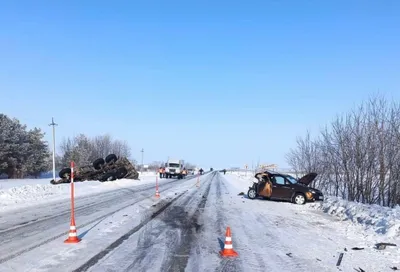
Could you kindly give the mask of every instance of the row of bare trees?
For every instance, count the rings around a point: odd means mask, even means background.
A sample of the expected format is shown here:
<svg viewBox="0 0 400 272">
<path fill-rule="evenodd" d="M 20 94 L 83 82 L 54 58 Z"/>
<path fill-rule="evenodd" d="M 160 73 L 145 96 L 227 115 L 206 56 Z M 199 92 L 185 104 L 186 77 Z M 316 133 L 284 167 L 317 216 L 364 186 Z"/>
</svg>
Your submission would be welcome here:
<svg viewBox="0 0 400 272">
<path fill-rule="evenodd" d="M 91 138 L 83 134 L 72 137 L 64 138 L 60 145 L 61 155 L 57 157 L 57 165 L 59 169 L 68 166 L 72 159 L 77 165 L 88 165 L 98 158 L 104 158 L 110 154 L 115 154 L 119 157 L 120 156 L 130 158 L 131 154 L 131 149 L 127 142 L 115 139 L 113 139 L 109 134 L 101 135 Z M 137 163 L 132 159 L 130 160 L 134 163 Z"/>
<path fill-rule="evenodd" d="M 337 116 L 331 124 L 322 129 L 318 137 L 312 138 L 308 131 L 305 137 L 297 138 L 297 146 L 287 154 L 287 160 L 289 164 L 298 173 L 311 172 L 317 172 L 318 176 L 313 185 L 324 190 L 328 194 L 342 197 L 349 200 L 392 207 L 400 203 L 400 104 L 380 96 L 375 96 L 362 104 L 357 108 L 343 115 Z"/>
</svg>

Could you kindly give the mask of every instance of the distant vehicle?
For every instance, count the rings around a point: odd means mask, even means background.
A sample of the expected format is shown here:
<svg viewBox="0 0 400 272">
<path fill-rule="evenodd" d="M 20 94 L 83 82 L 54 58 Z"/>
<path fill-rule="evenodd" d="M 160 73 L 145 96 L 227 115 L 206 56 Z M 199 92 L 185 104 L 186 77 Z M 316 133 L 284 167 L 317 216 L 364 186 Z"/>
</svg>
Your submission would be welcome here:
<svg viewBox="0 0 400 272">
<path fill-rule="evenodd" d="M 254 177 L 259 181 L 254 183 L 249 189 L 247 194 L 250 199 L 254 199 L 258 197 L 263 197 L 269 199 L 285 200 L 301 205 L 307 202 L 320 201 L 324 199 L 323 193 L 319 190 L 308 186 L 316 177 L 317 173 L 310 173 L 299 179 L 297 179 L 289 175 L 268 171 L 257 173 Z"/>
<path fill-rule="evenodd" d="M 195 174 L 195 170 L 190 168 L 191 169 L 187 169 L 188 173 L 188 174 L 193 175 Z"/>
<path fill-rule="evenodd" d="M 182 172 L 184 168 L 184 164 L 183 166 L 184 161 L 183 160 L 175 159 L 169 159 L 167 163 L 166 162 L 165 172 L 165 176 L 166 178 L 170 178 L 177 177 L 178 179 L 182 179 L 184 176 L 184 174 Z"/>
</svg>

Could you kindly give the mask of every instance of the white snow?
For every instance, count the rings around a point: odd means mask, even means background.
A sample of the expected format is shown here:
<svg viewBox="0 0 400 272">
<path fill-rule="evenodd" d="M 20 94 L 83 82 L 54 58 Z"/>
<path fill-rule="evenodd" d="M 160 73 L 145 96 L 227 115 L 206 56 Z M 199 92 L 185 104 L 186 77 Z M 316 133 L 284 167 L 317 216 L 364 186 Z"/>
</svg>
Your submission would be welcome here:
<svg viewBox="0 0 400 272">
<path fill-rule="evenodd" d="M 398 205 L 394 208 L 385 207 L 377 205 L 369 205 L 345 200 L 338 197 L 330 196 L 325 196 L 325 200 L 321 202 L 308 203 L 304 208 L 311 208 L 322 211 L 339 219 L 342 221 L 348 221 L 360 226 L 366 231 L 372 235 L 374 234 L 381 234 L 380 237 L 387 239 L 400 239 L 400 206 Z M 244 172 L 235 172 L 230 175 L 237 177 L 243 182 L 243 186 L 240 187 L 244 193 L 247 193 L 248 188 L 252 183 L 255 180 L 254 175 L 245 174 Z"/>
<path fill-rule="evenodd" d="M 347 201 L 337 197 L 327 196 L 324 202 L 310 203 L 309 207 L 317 209 L 329 214 L 337 217 L 343 221 L 350 221 L 356 224 L 363 225 L 368 230 L 373 230 L 376 234 L 381 234 L 389 238 L 400 237 L 400 205 L 393 208 L 384 207 L 377 205 L 368 205 L 360 203 Z"/>
<path fill-rule="evenodd" d="M 0 180 L 0 211 L 7 211 L 37 204 L 41 204 L 70 198 L 70 184 L 62 184 L 54 185 L 50 184 L 50 179 L 25 179 L 7 180 Z M 148 172 L 140 176 L 140 180 L 123 179 L 111 182 L 88 181 L 80 182 L 75 182 L 75 196 L 78 197 L 117 189 L 155 182 L 155 173 Z"/>
<path fill-rule="evenodd" d="M 53 208 L 44 205 L 10 213 L 0 212 L 0 220 L 5 220 L 0 231 L 0 256 L 0 271 L 71 271 L 81 265 L 125 234 L 141 224 L 161 205 L 185 192 L 169 209 L 176 212 L 169 215 L 161 214 L 146 224 L 98 262 L 90 271 L 133 271 L 132 265 L 138 271 L 161 271 L 165 262 L 171 266 L 171 258 L 178 262 L 187 257 L 186 271 L 359 271 L 392 271 L 391 267 L 400 268 L 400 236 L 395 232 L 399 210 L 351 203 L 328 197 L 325 202 L 302 205 L 258 199 L 252 201 L 240 192 L 246 193 L 253 180 L 253 173 L 219 174 L 212 181 L 208 178 L 214 174 L 208 174 L 199 177 L 199 188 L 195 178 L 173 182 L 163 179 L 161 183 L 161 199 L 154 198 L 154 188 L 138 190 L 135 185 L 155 182 L 155 176 L 144 177 L 141 181 L 123 180 L 109 183 L 91 182 L 76 183 L 78 195 L 85 195 L 91 192 L 105 192 L 76 202 L 77 230 L 82 240 L 79 244 L 67 245 L 63 243 L 69 226 L 68 204 L 61 199 L 69 198 L 69 184 L 55 186 L 37 181 L 21 181 L 20 186 L 4 189 L 10 194 L 9 201 L 17 201 L 20 208 L 24 199 L 30 199 L 34 203 L 59 200 Z M 221 258 L 219 254 L 225 238 L 225 229 L 231 227 L 233 248 L 238 252 L 239 257 L 231 260 Z M 392 242 L 398 245 L 381 251 L 373 248 L 377 242 Z M 340 252 L 345 254 L 339 268 L 335 266 Z M 192 220 L 187 222 L 185 218 L 196 218 L 199 230 L 195 230 Z M 198 204 L 204 201 L 208 184 L 210 189 L 204 208 Z M 34 197 L 26 194 L 27 188 L 39 196 Z M 13 257 L 7 257 L 16 252 L 24 252 Z M 24 251 L 28 246 L 36 249 Z M 359 246 L 364 250 L 351 250 Z M 189 228 L 180 228 L 188 224 Z M 54 219 L 46 215 L 54 215 Z"/>
</svg>

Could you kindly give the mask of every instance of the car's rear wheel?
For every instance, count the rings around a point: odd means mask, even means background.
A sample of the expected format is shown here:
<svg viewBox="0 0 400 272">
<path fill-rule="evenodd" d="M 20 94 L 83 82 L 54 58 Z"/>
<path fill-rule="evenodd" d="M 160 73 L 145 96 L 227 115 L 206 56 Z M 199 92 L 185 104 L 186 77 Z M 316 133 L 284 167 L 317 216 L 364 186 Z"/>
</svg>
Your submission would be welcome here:
<svg viewBox="0 0 400 272">
<path fill-rule="evenodd" d="M 294 197 L 294 203 L 300 205 L 304 205 L 306 202 L 305 196 L 303 194 L 299 193 L 297 193 Z"/>
<path fill-rule="evenodd" d="M 255 199 L 257 197 L 257 193 L 256 193 L 255 189 L 251 188 L 250 190 L 249 188 L 247 195 L 249 199 Z"/>
</svg>

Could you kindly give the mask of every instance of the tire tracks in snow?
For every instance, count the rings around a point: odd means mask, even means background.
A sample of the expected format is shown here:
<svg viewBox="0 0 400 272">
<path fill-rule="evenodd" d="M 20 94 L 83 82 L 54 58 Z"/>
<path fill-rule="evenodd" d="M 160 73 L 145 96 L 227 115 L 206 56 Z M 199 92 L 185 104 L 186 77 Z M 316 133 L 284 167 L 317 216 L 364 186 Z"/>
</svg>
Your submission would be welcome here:
<svg viewBox="0 0 400 272">
<path fill-rule="evenodd" d="M 264 240 L 264 244 L 268 251 L 262 252 L 256 252 L 251 249 L 246 249 L 247 253 L 251 252 L 251 258 L 247 254 L 245 261 L 247 266 L 250 266 L 251 271 L 275 271 L 280 266 L 281 271 L 309 271 L 311 266 L 306 263 L 305 260 L 297 258 L 293 256 L 290 257 L 286 254 L 292 252 L 288 248 L 284 246 L 277 236 L 277 234 L 274 230 L 278 231 L 285 226 L 281 222 L 284 222 L 285 217 L 281 217 L 282 221 L 276 224 L 275 220 L 271 220 L 268 214 L 260 213 L 256 211 L 252 211 L 248 214 L 244 215 L 243 219 L 247 216 L 252 216 L 259 226 L 265 226 L 263 233 L 256 233 L 255 230 L 250 227 L 246 220 L 240 220 L 240 226 L 248 241 L 247 245 L 257 244 L 257 241 Z M 220 271 L 233 271 L 228 268 L 228 270 L 217 270 Z M 224 189 L 228 190 L 225 184 L 223 182 Z M 268 210 L 268 205 L 264 207 Z M 265 263 L 267 259 L 269 263 Z M 253 223 L 253 220 L 249 221 Z"/>
<path fill-rule="evenodd" d="M 73 271 L 76 272 L 86 271 L 93 268 L 99 264 L 104 270 L 112 260 L 112 256 L 117 254 L 119 246 L 137 232 L 141 231 L 137 245 L 129 254 L 123 253 L 123 258 L 122 262 L 124 263 L 128 260 L 128 265 L 124 271 L 140 271 L 140 266 L 144 269 L 149 267 L 148 261 L 161 256 L 157 249 L 153 250 L 153 246 L 157 246 L 157 241 L 160 235 L 165 235 L 166 227 L 163 223 L 167 224 L 167 244 L 166 248 L 173 250 L 164 257 L 162 267 L 167 267 L 167 271 L 177 271 L 173 269 L 180 269 L 179 271 L 185 268 L 189 257 L 191 243 L 194 237 L 192 233 L 198 231 L 202 228 L 197 224 L 198 212 L 206 203 L 209 189 L 211 185 L 211 181 L 201 183 L 200 188 L 204 190 L 205 186 L 205 192 L 193 215 L 188 219 L 189 212 L 184 210 L 186 206 L 190 207 L 190 202 L 198 200 L 192 196 L 199 193 L 199 190 L 194 190 L 191 195 L 187 195 L 187 191 L 174 198 L 148 217 L 137 226 L 121 237 L 104 250 L 93 257 L 83 265 Z M 185 201 L 175 204 L 178 199 L 182 199 L 186 196 Z M 160 220 L 159 222 L 155 221 L 156 218 Z M 214 177 L 206 177 L 211 179 Z"/>
<path fill-rule="evenodd" d="M 264 257 L 262 254 L 252 251 L 251 250 L 252 255 L 247 255 L 245 260 L 240 259 L 240 251 L 239 254 L 239 258 L 231 259 L 222 259 L 219 266 L 214 270 L 217 271 L 225 272 L 236 271 L 245 271 L 244 266 L 244 262 L 251 267 L 251 271 L 272 271 L 272 268 L 267 265 L 264 261 Z M 243 232 L 246 236 L 246 239 L 251 242 L 254 241 L 254 237 L 251 234 L 252 230 L 247 230 L 246 220 L 240 220 L 241 224 L 241 228 L 245 231 Z M 224 181 L 225 180 L 221 175 L 220 182 L 221 186 L 218 183 L 217 192 L 222 189 L 220 187 L 222 187 L 225 194 L 230 195 L 229 191 Z M 236 239 L 236 241 L 242 239 L 242 238 Z M 220 194 L 222 197 L 222 192 Z M 250 236 L 249 234 L 250 231 Z"/>
<path fill-rule="evenodd" d="M 245 259 L 247 267 L 249 265 L 252 271 L 273 271 L 277 266 L 281 266 L 281 269 L 285 271 L 309 271 L 310 266 L 305 263 L 304 260 L 297 258 L 294 256 L 289 257 L 285 254 L 290 253 L 290 249 L 286 248 L 276 236 L 275 230 L 279 231 L 281 227 L 283 227 L 281 223 L 275 225 L 275 221 L 270 220 L 268 214 L 260 213 L 256 211 L 253 211 L 246 216 L 252 216 L 259 226 L 265 226 L 263 233 L 255 233 L 255 230 L 250 227 L 246 220 L 240 220 L 240 227 L 245 235 L 249 245 L 256 244 L 256 242 L 262 239 L 265 241 L 264 246 L 269 249 L 265 253 L 257 252 L 250 249 L 246 249 L 247 252 L 251 252 L 251 259 L 247 254 Z M 272 262 L 271 265 L 265 262 L 266 258 Z M 229 191 L 224 182 L 222 183 L 225 190 Z M 282 217 L 280 222 L 284 222 L 284 218 Z M 228 271 L 232 271 L 229 266 Z M 267 205 L 265 209 L 269 209 Z M 225 270 L 217 270 L 220 271 L 227 271 Z M 284 253 L 281 255 L 278 253 Z"/>
<path fill-rule="evenodd" d="M 201 231 L 202 227 L 199 223 L 199 218 L 201 215 L 201 210 L 204 210 L 205 206 L 207 202 L 212 182 L 216 175 L 216 172 L 215 172 L 208 183 L 202 198 L 196 209 L 194 213 L 191 217 L 187 219 L 184 217 L 182 218 L 185 225 L 184 234 L 180 234 L 181 242 L 178 247 L 174 252 L 173 257 L 163 264 L 168 267 L 167 272 L 183 271 L 186 268 L 190 255 L 192 243 L 197 239 L 197 234 Z"/>
<path fill-rule="evenodd" d="M 108 192 L 106 192 L 78 197 L 75 200 L 76 205 L 75 212 L 85 211 L 89 208 L 96 207 L 103 204 L 107 206 L 117 198 L 131 195 L 133 193 L 137 193 L 144 192 L 154 187 L 154 185 L 145 184 L 137 186 L 136 185 L 134 189 L 122 188 Z M 57 211 L 61 208 L 65 210 L 54 215 L 47 215 L 37 218 L 30 220 L 24 221 L 6 229 L 0 229 L 0 235 L 9 232 L 14 231 L 20 228 L 24 228 L 32 224 L 36 224 L 59 217 L 66 216 L 70 215 L 69 199 L 66 199 L 67 206 L 64 202 L 49 203 L 36 206 L 38 207 L 49 206 L 50 209 Z M 179 180 L 170 180 L 162 184 L 164 185 L 168 185 Z M 93 198 L 100 198 L 101 196 L 103 199 L 101 203 L 95 201 L 99 199 L 97 199 L 92 201 Z M 83 202 L 87 200 L 91 201 L 83 205 L 79 205 L 79 202 Z M 3 216 L 7 216 L 8 212 Z M 1 243 L 4 241 L 0 241 L 0 245 Z"/>
<path fill-rule="evenodd" d="M 62 217 L 70 214 L 70 210 L 68 213 L 63 213 L 50 218 L 48 218 L 26 225 L 0 233 L 1 242 L 0 244 L 4 244 L 8 241 L 12 241 L 15 237 L 26 235 L 26 233 L 40 232 L 43 228 L 36 226 L 44 223 L 44 225 L 51 224 L 53 219 L 61 217 L 62 221 L 64 222 L 66 221 Z M 77 225 L 77 228 L 82 228 L 108 217 L 120 211 L 136 204 L 144 200 L 150 196 L 142 194 L 147 191 L 154 190 L 154 185 L 152 186 L 146 187 L 134 192 L 134 194 L 140 193 L 139 198 L 132 202 L 129 201 L 129 204 L 123 206 L 106 214 L 99 216 L 84 223 Z M 0 264 L 4 263 L 21 255 L 53 241 L 64 236 L 68 235 L 68 230 L 63 232 L 45 239 L 40 242 L 16 251 L 6 256 L 3 255 L 0 260 Z M 104 203 L 89 205 L 77 211 L 87 211 L 90 215 L 94 211 L 89 209 L 93 208 L 96 209 L 100 208 L 109 207 L 111 205 L 120 202 L 120 199 L 114 198 L 112 202 L 108 200 Z M 168 190 L 177 185 L 173 183 L 179 180 L 174 180 L 167 183 L 168 187 L 162 187 L 161 192 Z M 185 182 L 194 178 L 189 178 L 191 179 L 183 180 Z M 49 223 L 45 222 L 49 221 Z"/>
</svg>

